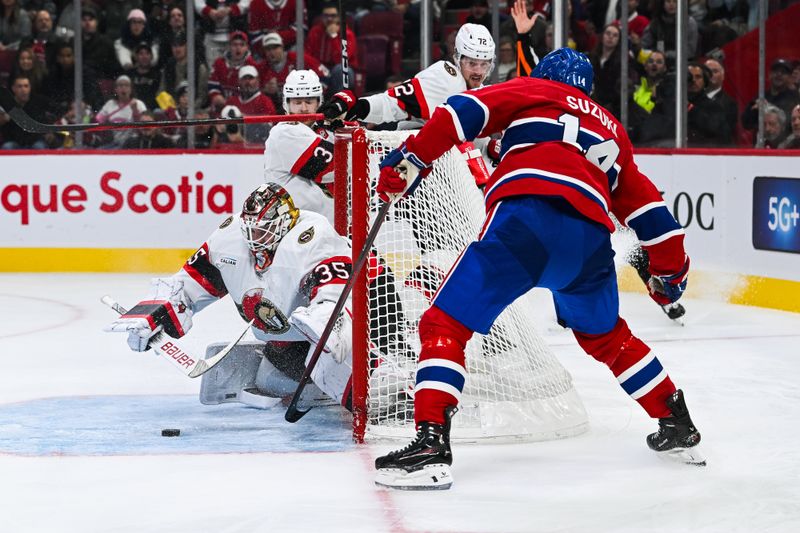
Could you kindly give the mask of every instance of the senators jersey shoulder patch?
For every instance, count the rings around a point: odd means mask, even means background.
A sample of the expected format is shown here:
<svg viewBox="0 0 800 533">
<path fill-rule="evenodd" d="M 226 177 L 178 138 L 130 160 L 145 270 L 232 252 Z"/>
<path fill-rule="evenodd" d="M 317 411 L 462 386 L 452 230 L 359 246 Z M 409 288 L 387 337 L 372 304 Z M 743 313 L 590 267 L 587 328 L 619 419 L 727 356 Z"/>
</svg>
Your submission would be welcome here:
<svg viewBox="0 0 800 533">
<path fill-rule="evenodd" d="M 447 73 L 454 77 L 458 76 L 457 75 L 457 72 L 454 66 L 448 62 L 444 62 L 444 67 Z"/>
<path fill-rule="evenodd" d="M 219 229 L 223 229 L 231 224 L 233 220 L 233 216 L 230 216 L 227 218 L 220 224 Z"/>
<path fill-rule="evenodd" d="M 314 238 L 315 232 L 313 225 L 312 227 L 306 230 L 299 235 L 298 240 L 298 244 L 305 244 L 309 242 Z"/>
</svg>

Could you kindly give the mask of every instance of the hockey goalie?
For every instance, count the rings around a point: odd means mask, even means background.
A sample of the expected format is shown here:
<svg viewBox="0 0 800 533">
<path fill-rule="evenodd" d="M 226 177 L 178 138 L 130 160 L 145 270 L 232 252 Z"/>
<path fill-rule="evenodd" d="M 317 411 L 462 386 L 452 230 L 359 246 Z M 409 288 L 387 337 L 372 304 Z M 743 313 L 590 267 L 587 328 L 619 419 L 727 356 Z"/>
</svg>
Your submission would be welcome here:
<svg viewBox="0 0 800 533">
<path fill-rule="evenodd" d="M 129 347 L 135 351 L 146 351 L 154 335 L 162 330 L 174 337 L 181 337 L 191 328 L 193 315 L 227 295 L 231 297 L 243 320 L 253 320 L 252 331 L 257 341 L 240 344 L 215 368 L 203 375 L 200 398 L 206 404 L 237 402 L 264 408 L 274 405 L 277 399 L 291 395 L 351 274 L 351 248 L 348 240 L 337 233 L 323 215 L 296 208 L 290 195 L 279 184 L 267 183 L 252 192 L 246 200 L 241 214 L 227 218 L 175 275 L 154 280 L 150 295 L 107 327 L 107 331 L 127 333 Z M 349 302 L 340 316 L 311 375 L 315 386 L 307 387 L 302 401 L 334 401 L 351 410 L 352 342 L 351 313 Z M 368 272 L 372 296 L 400 310 L 391 271 L 381 260 L 374 258 Z M 383 352 L 408 350 L 395 325 L 374 317 L 371 350 Z M 375 387 L 385 383 L 410 383 L 411 374 L 386 380 L 386 375 L 397 371 L 379 366 L 370 374 Z M 219 348 L 211 345 L 208 356 Z"/>
</svg>

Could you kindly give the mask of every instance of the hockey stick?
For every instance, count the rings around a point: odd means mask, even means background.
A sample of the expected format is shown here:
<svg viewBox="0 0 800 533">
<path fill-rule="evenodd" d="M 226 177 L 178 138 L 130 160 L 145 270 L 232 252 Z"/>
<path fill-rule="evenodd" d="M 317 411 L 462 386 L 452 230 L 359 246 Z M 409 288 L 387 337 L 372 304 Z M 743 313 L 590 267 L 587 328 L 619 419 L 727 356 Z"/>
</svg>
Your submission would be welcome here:
<svg viewBox="0 0 800 533">
<path fill-rule="evenodd" d="M 261 115 L 226 118 L 192 119 L 173 121 L 130 122 L 126 123 L 97 123 L 54 125 L 41 123 L 34 119 L 18 106 L 12 94 L 8 89 L 0 87 L 0 105 L 10 117 L 19 127 L 27 132 L 44 134 L 50 133 L 87 132 L 99 131 L 133 129 L 168 128 L 210 125 L 266 123 L 290 121 L 296 121 L 300 122 L 325 119 L 323 114 L 269 115 Z"/>
<path fill-rule="evenodd" d="M 166 359 L 182 373 L 192 378 L 197 378 L 212 368 L 225 358 L 247 332 L 254 321 L 252 319 L 238 337 L 218 353 L 207 359 L 198 358 L 191 355 L 179 345 L 177 340 L 162 331 L 152 337 L 153 342 L 151 346 L 158 355 Z M 110 296 L 106 295 L 100 299 L 103 303 L 122 316 L 128 311 Z"/>
<path fill-rule="evenodd" d="M 302 410 L 297 407 L 300 397 L 330 335 L 360 272 L 366 262 L 378 232 L 385 219 L 392 202 L 385 202 L 381 207 L 367 236 L 363 248 L 354 265 L 349 280 L 343 289 L 323 332 L 318 340 L 314 351 L 299 382 L 285 415 L 285 420 L 292 423 L 301 419 L 314 406 L 309 406 L 306 410 Z"/>
<path fill-rule="evenodd" d="M 345 12 L 343 9 L 343 0 L 338 0 L 338 10 L 340 18 L 341 30 L 341 54 L 342 76 L 343 89 L 350 89 L 349 60 L 349 56 L 347 36 L 347 17 Z"/>
</svg>

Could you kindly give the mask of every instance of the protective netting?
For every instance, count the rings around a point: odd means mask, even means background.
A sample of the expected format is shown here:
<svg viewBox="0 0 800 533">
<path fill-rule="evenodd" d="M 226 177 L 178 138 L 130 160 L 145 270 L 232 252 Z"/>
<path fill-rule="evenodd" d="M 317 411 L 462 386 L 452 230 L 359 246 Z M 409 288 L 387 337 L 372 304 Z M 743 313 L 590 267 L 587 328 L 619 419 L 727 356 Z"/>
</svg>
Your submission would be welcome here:
<svg viewBox="0 0 800 533">
<path fill-rule="evenodd" d="M 356 286 L 355 290 L 366 291 L 369 297 L 369 320 L 354 318 L 355 335 L 369 336 L 370 346 L 368 357 L 371 374 L 367 399 L 368 410 L 366 436 L 407 436 L 413 433 L 413 384 L 420 345 L 417 328 L 422 313 L 427 309 L 436 290 L 463 249 L 476 238 L 484 218 L 483 198 L 472 177 L 463 155 L 455 148 L 435 162 L 433 172 L 422 183 L 412 197 L 402 200 L 391 209 L 374 245 L 380 259 L 378 269 L 373 269 L 369 288 Z M 521 298 L 501 314 L 488 336 L 476 334 L 467 346 L 466 357 L 468 376 L 458 413 L 454 420 L 453 439 L 493 438 L 539 440 L 570 436 L 584 431 L 587 423 L 585 410 L 573 386 L 571 377 L 535 330 L 530 296 Z M 374 191 L 380 161 L 386 153 L 400 144 L 410 132 L 368 132 L 369 192 Z M 370 192 L 362 205 L 349 205 L 347 210 L 369 209 L 371 221 L 378 208 L 378 196 Z M 364 164 L 356 156 L 350 165 Z"/>
</svg>

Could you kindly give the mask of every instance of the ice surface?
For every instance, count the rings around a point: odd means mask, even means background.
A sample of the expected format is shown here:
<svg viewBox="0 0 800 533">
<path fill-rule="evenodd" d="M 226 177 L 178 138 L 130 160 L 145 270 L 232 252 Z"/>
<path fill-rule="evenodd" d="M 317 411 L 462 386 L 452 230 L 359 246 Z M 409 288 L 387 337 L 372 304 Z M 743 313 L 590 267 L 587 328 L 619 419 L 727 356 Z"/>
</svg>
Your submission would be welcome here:
<svg viewBox="0 0 800 533">
<path fill-rule="evenodd" d="M 456 446 L 453 490 L 433 493 L 408 493 L 379 490 L 372 484 L 372 459 L 396 445 L 383 443 L 357 447 L 350 442 L 347 419 L 335 408 L 317 409 L 292 427 L 281 420 L 284 411 L 259 411 L 235 405 L 203 406 L 196 401 L 200 381 L 187 379 L 155 355 L 130 353 L 122 336 L 100 331 L 114 315 L 98 301 L 107 292 L 126 305 L 134 304 L 149 286 L 146 275 L 8 275 L 0 277 L 0 532 L 179 532 L 385 531 L 410 532 L 623 531 L 800 531 L 800 385 L 800 315 L 689 299 L 685 327 L 673 325 L 645 295 L 622 295 L 622 312 L 635 332 L 650 344 L 685 395 L 701 433 L 709 467 L 702 469 L 659 461 L 646 447 L 643 437 L 656 427 L 622 391 L 606 368 L 583 355 L 569 334 L 552 325 L 552 308 L 542 292 L 540 327 L 573 377 L 589 413 L 590 431 L 576 439 L 532 444 Z M 226 299 L 198 316 L 185 344 L 202 354 L 207 343 L 231 338 L 242 326 L 231 302 Z M 160 437 L 164 427 L 182 428 L 181 438 Z"/>
</svg>

